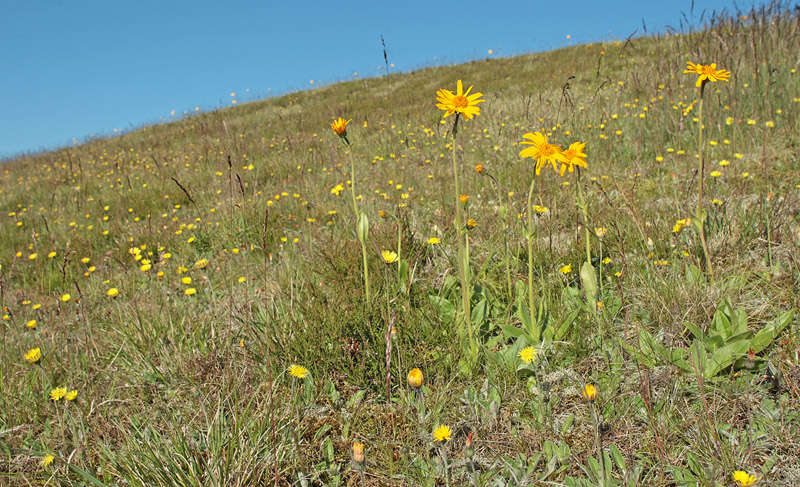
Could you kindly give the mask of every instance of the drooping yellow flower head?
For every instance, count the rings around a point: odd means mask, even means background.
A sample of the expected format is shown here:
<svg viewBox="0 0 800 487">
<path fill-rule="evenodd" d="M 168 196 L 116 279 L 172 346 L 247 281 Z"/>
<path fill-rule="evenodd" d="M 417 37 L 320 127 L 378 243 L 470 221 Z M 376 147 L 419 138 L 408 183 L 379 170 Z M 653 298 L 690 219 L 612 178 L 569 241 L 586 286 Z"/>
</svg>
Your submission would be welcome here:
<svg viewBox="0 0 800 487">
<path fill-rule="evenodd" d="M 422 371 L 418 368 L 413 368 L 408 374 L 407 379 L 410 386 L 414 388 L 418 388 L 422 385 L 423 381 L 423 375 Z"/>
<path fill-rule="evenodd" d="M 397 261 L 398 257 L 397 253 L 389 250 L 384 250 L 380 253 L 383 259 L 387 264 L 391 264 Z"/>
<path fill-rule="evenodd" d="M 333 121 L 331 125 L 332 130 L 341 137 L 347 137 L 346 125 L 353 120 L 345 120 L 341 117 Z"/>
<path fill-rule="evenodd" d="M 598 393 L 597 389 L 593 384 L 588 384 L 584 386 L 582 393 L 582 397 L 587 401 L 592 402 L 596 400 Z"/>
<path fill-rule="evenodd" d="M 28 362 L 32 364 L 39 362 L 41 359 L 41 352 L 39 347 L 30 350 L 24 355 L 24 359 Z"/>
<path fill-rule="evenodd" d="M 523 134 L 524 141 L 520 144 L 531 145 L 520 152 L 520 157 L 532 157 L 536 162 L 535 171 L 536 175 L 540 174 L 541 169 L 549 165 L 553 167 L 554 171 L 558 171 L 556 166 L 557 162 L 568 163 L 561 148 L 556 145 L 548 143 L 546 135 L 540 132 Z"/>
<path fill-rule="evenodd" d="M 720 81 L 728 81 L 731 74 L 728 70 L 716 70 L 716 62 L 709 65 L 695 64 L 691 62 L 687 62 L 687 67 L 684 71 L 684 73 L 694 73 L 698 75 L 696 86 L 699 87 L 705 82 L 709 81 L 713 82 Z"/>
<path fill-rule="evenodd" d="M 457 83 L 457 91 L 454 93 L 448 90 L 441 89 L 436 92 L 438 102 L 436 106 L 446 112 L 444 118 L 454 113 L 463 114 L 465 119 L 469 120 L 473 117 L 480 114 L 480 109 L 477 105 L 485 101 L 478 99 L 484 95 L 480 93 L 469 94 L 473 86 L 471 85 L 465 93 L 463 89 L 462 81 L 459 79 Z"/>
<path fill-rule="evenodd" d="M 735 471 L 733 474 L 733 478 L 737 485 L 741 487 L 749 487 L 753 485 L 757 482 L 757 477 L 744 471 Z"/>
<path fill-rule="evenodd" d="M 359 441 L 354 441 L 353 448 L 353 459 L 355 463 L 360 464 L 364 463 L 365 458 L 364 455 L 364 445 L 358 442 Z"/>
<path fill-rule="evenodd" d="M 565 159 L 562 163 L 560 171 L 560 175 L 563 176 L 566 170 L 568 169 L 570 173 L 574 172 L 574 167 L 577 166 L 585 168 L 587 167 L 585 159 L 586 155 L 583 151 L 585 147 L 585 143 L 576 142 L 571 144 L 567 150 L 563 151 L 563 155 Z"/>
<path fill-rule="evenodd" d="M 538 352 L 533 346 L 529 346 L 519 351 L 519 356 L 522 361 L 528 364 L 532 363 L 535 359 L 538 353 Z"/>
<path fill-rule="evenodd" d="M 289 367 L 289 374 L 293 377 L 299 379 L 304 379 L 309 373 L 308 369 L 302 366 L 298 365 L 293 365 Z"/>
<path fill-rule="evenodd" d="M 435 442 L 442 442 L 447 441 L 451 439 L 451 431 L 448 425 L 440 425 L 434 430 L 433 434 Z"/>
</svg>

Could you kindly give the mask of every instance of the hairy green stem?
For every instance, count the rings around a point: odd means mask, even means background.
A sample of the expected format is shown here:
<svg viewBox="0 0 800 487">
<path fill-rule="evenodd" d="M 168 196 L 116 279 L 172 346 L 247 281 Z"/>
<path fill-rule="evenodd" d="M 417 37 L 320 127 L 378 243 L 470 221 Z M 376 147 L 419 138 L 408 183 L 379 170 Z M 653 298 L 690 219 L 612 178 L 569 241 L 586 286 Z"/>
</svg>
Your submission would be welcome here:
<svg viewBox="0 0 800 487">
<path fill-rule="evenodd" d="M 532 179 L 528 194 L 527 205 L 527 233 L 526 238 L 528 258 L 527 257 L 528 271 L 528 299 L 530 326 L 529 335 L 535 344 L 539 342 L 540 335 L 538 327 L 534 323 L 533 281 L 533 236 L 532 213 L 533 212 L 532 201 L 533 193 L 536 179 L 535 174 Z"/>
<path fill-rule="evenodd" d="M 468 259 L 468 255 L 465 251 L 465 241 L 464 226 L 461 213 L 460 191 L 458 179 L 458 169 L 456 152 L 457 150 L 456 138 L 459 115 L 457 113 L 453 128 L 452 150 L 453 170 L 455 193 L 455 207 L 456 213 L 454 225 L 456 230 L 458 245 L 458 252 L 459 270 L 462 292 L 462 303 L 464 311 L 464 319 L 467 326 L 467 330 L 469 337 L 471 350 L 474 354 L 477 348 L 472 328 L 470 312 L 470 299 L 468 285 Z"/>
</svg>

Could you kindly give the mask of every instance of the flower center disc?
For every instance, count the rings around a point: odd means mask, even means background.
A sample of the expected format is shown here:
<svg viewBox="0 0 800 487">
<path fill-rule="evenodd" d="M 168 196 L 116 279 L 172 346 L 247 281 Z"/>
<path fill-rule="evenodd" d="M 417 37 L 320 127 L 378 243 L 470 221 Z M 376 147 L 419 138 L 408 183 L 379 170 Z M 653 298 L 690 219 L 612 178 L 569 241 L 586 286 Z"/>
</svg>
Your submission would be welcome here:
<svg viewBox="0 0 800 487">
<path fill-rule="evenodd" d="M 464 96 L 455 96 L 453 100 L 453 105 L 457 108 L 466 108 L 468 105 L 468 101 L 466 97 Z"/>
</svg>

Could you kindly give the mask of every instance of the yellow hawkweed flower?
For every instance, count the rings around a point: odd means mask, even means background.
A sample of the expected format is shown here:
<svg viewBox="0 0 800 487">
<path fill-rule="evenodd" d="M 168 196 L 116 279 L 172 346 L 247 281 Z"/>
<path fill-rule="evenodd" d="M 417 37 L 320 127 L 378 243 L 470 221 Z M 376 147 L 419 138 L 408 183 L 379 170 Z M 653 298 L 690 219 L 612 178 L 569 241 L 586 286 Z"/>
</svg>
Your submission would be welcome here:
<svg viewBox="0 0 800 487">
<path fill-rule="evenodd" d="M 309 374 L 309 370 L 299 365 L 291 365 L 288 370 L 290 375 L 295 378 L 300 379 L 304 379 Z"/>
<path fill-rule="evenodd" d="M 61 301 L 66 303 L 66 302 L 70 301 L 71 297 L 71 295 L 67 293 L 66 293 L 61 296 Z"/>
<path fill-rule="evenodd" d="M 466 204 L 468 200 L 468 195 L 464 194 L 463 194 L 459 196 L 459 199 L 462 204 Z"/>
<path fill-rule="evenodd" d="M 565 275 L 571 273 L 572 273 L 572 267 L 570 263 L 559 268 L 559 272 Z"/>
<path fill-rule="evenodd" d="M 41 360 L 41 352 L 39 347 L 30 350 L 24 355 L 24 359 L 28 362 L 32 364 L 37 363 Z"/>
<path fill-rule="evenodd" d="M 567 169 L 568 169 L 570 173 L 574 172 L 574 167 L 577 166 L 585 168 L 587 167 L 585 159 L 587 156 L 583 151 L 585 147 L 586 143 L 575 142 L 570 145 L 569 148 L 563 151 L 563 155 L 566 161 L 562 161 L 562 165 L 559 173 L 562 177 Z"/>
<path fill-rule="evenodd" d="M 35 320 L 30 320 L 24 325 L 29 329 L 36 329 L 37 323 L 37 321 Z"/>
<path fill-rule="evenodd" d="M 480 93 L 469 94 L 473 86 L 469 87 L 465 93 L 463 89 L 462 81 L 459 79 L 457 83 L 457 91 L 454 93 L 448 90 L 441 89 L 437 91 L 437 108 L 445 111 L 445 118 L 455 113 L 463 114 L 465 119 L 469 120 L 473 117 L 480 114 L 480 109 L 477 105 L 485 101 L 478 99 L 484 95 Z"/>
<path fill-rule="evenodd" d="M 468 229 L 472 229 L 476 227 L 477 226 L 477 222 L 473 219 L 469 219 L 466 224 L 468 228 Z"/>
<path fill-rule="evenodd" d="M 698 75 L 696 86 L 699 87 L 705 82 L 709 81 L 713 82 L 720 81 L 728 81 L 731 73 L 726 70 L 716 70 L 716 62 L 709 65 L 695 64 L 691 62 L 687 62 L 687 67 L 684 71 L 684 73 L 694 73 Z"/>
<path fill-rule="evenodd" d="M 67 391 L 66 387 L 59 387 L 52 389 L 50 392 L 50 399 L 54 401 L 58 401 L 66 395 Z"/>
<path fill-rule="evenodd" d="M 738 486 L 743 487 L 749 487 L 753 485 L 757 482 L 757 477 L 744 471 L 735 471 L 732 475 L 734 480 Z"/>
<path fill-rule="evenodd" d="M 108 296 L 113 298 L 119 295 L 119 290 L 116 288 L 111 288 L 106 292 L 107 296 Z"/>
<path fill-rule="evenodd" d="M 76 399 L 78 394 L 77 390 L 74 390 L 74 389 L 66 393 L 66 395 L 64 396 L 66 400 L 71 401 L 75 400 Z"/>
<path fill-rule="evenodd" d="M 558 170 L 556 166 L 557 162 L 564 164 L 568 164 L 566 158 L 563 154 L 562 149 L 556 145 L 548 143 L 546 135 L 540 132 L 523 134 L 524 141 L 520 144 L 531 145 L 520 152 L 520 157 L 530 157 L 536 160 L 535 171 L 536 175 L 539 175 L 542 168 L 551 165 L 556 173 Z"/>
<path fill-rule="evenodd" d="M 596 236 L 600 239 L 604 238 L 607 233 L 607 228 L 605 227 L 599 227 L 594 229 L 595 233 Z"/>
<path fill-rule="evenodd" d="M 184 292 L 185 295 L 190 296 L 194 295 L 197 292 L 195 288 L 187 288 Z"/>
<path fill-rule="evenodd" d="M 49 454 L 42 458 L 40 462 L 40 466 L 45 467 L 46 467 L 53 463 L 54 459 L 54 455 Z"/>
<path fill-rule="evenodd" d="M 192 282 L 192 281 L 191 277 L 190 277 L 186 276 L 188 277 L 183 277 L 181 280 L 182 283 L 186 285 L 190 285 Z"/>
<path fill-rule="evenodd" d="M 204 269 L 208 264 L 208 263 L 207 259 L 200 259 L 193 265 L 197 268 L 200 269 Z"/>
<path fill-rule="evenodd" d="M 435 442 L 443 442 L 451 439 L 451 431 L 448 425 L 440 425 L 434 430 L 433 434 Z"/>
<path fill-rule="evenodd" d="M 538 205 L 533 205 L 533 209 L 535 213 L 541 214 L 546 213 L 548 210 L 548 208 L 544 206 Z"/>
<path fill-rule="evenodd" d="M 345 120 L 341 117 L 333 121 L 331 125 L 332 130 L 338 135 L 343 138 L 347 136 L 346 128 L 347 124 L 353 120 Z"/>
<path fill-rule="evenodd" d="M 484 172 L 485 171 L 484 167 L 480 164 L 475 165 L 475 169 L 476 173 L 480 174 Z"/>
<path fill-rule="evenodd" d="M 35 260 L 37 258 L 38 254 L 36 253 L 31 253 L 28 257 L 29 260 Z"/>
<path fill-rule="evenodd" d="M 582 393 L 582 397 L 587 401 L 592 402 L 596 400 L 598 393 L 597 389 L 593 384 L 588 384 L 584 386 Z"/>
<path fill-rule="evenodd" d="M 412 388 L 418 388 L 422 385 L 424 378 L 422 371 L 418 368 L 414 368 L 409 372 L 407 377 L 408 383 Z"/>
<path fill-rule="evenodd" d="M 383 259 L 387 264 L 391 264 L 397 261 L 398 257 L 397 253 L 389 250 L 384 250 L 380 253 Z"/>
<path fill-rule="evenodd" d="M 533 346 L 529 346 L 519 351 L 519 356 L 521 360 L 528 364 L 532 363 L 535 359 L 538 352 Z"/>
<path fill-rule="evenodd" d="M 427 240 L 427 242 L 428 244 L 433 245 L 439 244 L 441 242 L 439 238 L 437 237 L 432 237 Z"/>
</svg>

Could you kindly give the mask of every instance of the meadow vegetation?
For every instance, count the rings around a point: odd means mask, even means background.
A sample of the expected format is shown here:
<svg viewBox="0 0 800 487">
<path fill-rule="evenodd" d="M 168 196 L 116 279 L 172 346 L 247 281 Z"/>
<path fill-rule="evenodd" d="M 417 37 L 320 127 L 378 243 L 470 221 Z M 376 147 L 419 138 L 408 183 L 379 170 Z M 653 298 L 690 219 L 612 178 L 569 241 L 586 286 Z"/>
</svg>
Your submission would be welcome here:
<svg viewBox="0 0 800 487">
<path fill-rule="evenodd" d="M 799 485 L 800 475 L 800 328 L 797 321 L 800 231 L 800 13 L 785 3 L 717 16 L 700 29 L 669 30 L 660 34 L 353 81 L 217 110 L 64 149 L 5 161 L 0 168 L 0 301 L 2 308 L 0 419 L 0 485 L 171 486 L 307 485 L 664 486 Z M 728 78 L 697 85 L 698 73 L 684 73 L 689 62 L 731 72 Z M 483 96 L 459 113 L 458 82 Z M 563 156 L 577 142 L 585 156 Z M 542 137 L 558 149 L 545 154 Z"/>
</svg>

